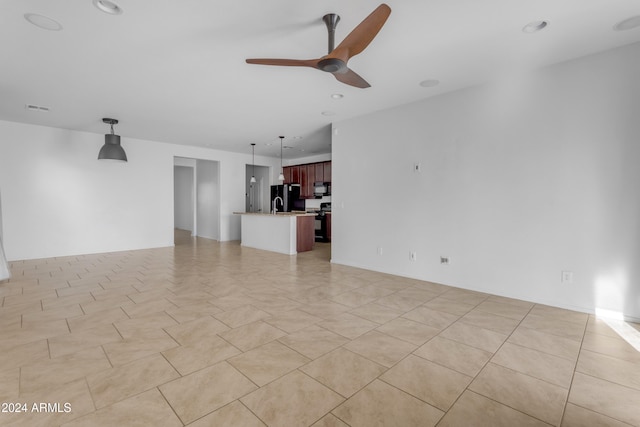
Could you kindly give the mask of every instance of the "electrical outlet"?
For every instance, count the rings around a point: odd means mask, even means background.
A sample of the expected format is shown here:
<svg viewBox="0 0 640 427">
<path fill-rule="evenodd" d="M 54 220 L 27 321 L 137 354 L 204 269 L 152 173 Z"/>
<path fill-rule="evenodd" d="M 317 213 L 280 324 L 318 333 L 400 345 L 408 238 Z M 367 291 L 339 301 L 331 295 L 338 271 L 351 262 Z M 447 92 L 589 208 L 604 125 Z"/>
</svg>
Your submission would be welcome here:
<svg viewBox="0 0 640 427">
<path fill-rule="evenodd" d="M 416 261 L 417 259 L 417 253 L 415 251 L 411 251 L 410 254 L 410 260 L 412 261 Z"/>
<path fill-rule="evenodd" d="M 564 283 L 573 283 L 573 272 L 571 271 L 562 271 L 561 276 L 561 282 Z"/>
<path fill-rule="evenodd" d="M 447 265 L 450 264 L 450 258 L 445 256 L 440 256 L 440 263 L 443 264 Z"/>
<path fill-rule="evenodd" d="M 378 248 L 377 246 L 377 253 L 378 255 L 382 255 L 383 253 L 383 249 L 380 245 Z"/>
</svg>

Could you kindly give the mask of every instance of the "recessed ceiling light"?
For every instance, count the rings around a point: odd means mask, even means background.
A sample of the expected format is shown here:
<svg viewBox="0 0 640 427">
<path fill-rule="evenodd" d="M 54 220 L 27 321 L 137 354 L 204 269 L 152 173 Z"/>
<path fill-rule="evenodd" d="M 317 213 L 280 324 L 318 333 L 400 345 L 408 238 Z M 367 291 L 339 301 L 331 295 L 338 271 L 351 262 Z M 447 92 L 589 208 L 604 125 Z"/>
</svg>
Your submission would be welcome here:
<svg viewBox="0 0 640 427">
<path fill-rule="evenodd" d="M 640 27 L 640 16 L 634 16 L 619 22 L 618 23 L 614 25 L 613 29 L 616 31 L 624 31 L 634 29 Z"/>
<path fill-rule="evenodd" d="M 294 140 L 300 140 L 304 138 L 301 136 L 295 136 L 291 138 Z"/>
<path fill-rule="evenodd" d="M 322 111 L 321 114 L 325 116 L 332 116 L 336 114 L 335 112 L 327 110 L 328 111 Z"/>
<path fill-rule="evenodd" d="M 24 14 L 24 18 L 29 22 L 34 25 L 42 29 L 53 31 L 59 31 L 63 28 L 61 24 L 51 18 L 41 15 L 30 13 L 26 13 L 28 14 Z"/>
<path fill-rule="evenodd" d="M 437 86 L 440 83 L 439 80 L 435 79 L 428 79 L 420 82 L 419 85 L 422 87 L 428 88 Z"/>
<path fill-rule="evenodd" d="M 344 95 L 339 93 L 335 93 L 331 95 L 331 98 L 336 99 L 341 99 L 345 96 Z"/>
<path fill-rule="evenodd" d="M 108 0 L 93 0 L 93 4 L 100 10 L 108 14 L 117 15 L 122 14 L 123 10 L 115 2 Z"/>
<path fill-rule="evenodd" d="M 534 21 L 529 23 L 523 27 L 522 31 L 526 33 L 534 33 L 540 31 L 548 26 L 548 22 L 546 21 Z"/>
</svg>

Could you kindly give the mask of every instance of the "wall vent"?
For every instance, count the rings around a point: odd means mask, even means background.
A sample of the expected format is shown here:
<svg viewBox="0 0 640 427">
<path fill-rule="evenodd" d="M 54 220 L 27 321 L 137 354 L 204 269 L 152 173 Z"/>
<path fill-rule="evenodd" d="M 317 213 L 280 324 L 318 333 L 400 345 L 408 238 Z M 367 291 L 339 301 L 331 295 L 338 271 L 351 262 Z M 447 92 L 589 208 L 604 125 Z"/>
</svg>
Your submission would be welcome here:
<svg viewBox="0 0 640 427">
<path fill-rule="evenodd" d="M 36 104 L 26 104 L 25 107 L 25 109 L 29 111 L 40 112 L 49 112 L 50 110 L 50 108 L 49 107 L 34 105 Z"/>
</svg>

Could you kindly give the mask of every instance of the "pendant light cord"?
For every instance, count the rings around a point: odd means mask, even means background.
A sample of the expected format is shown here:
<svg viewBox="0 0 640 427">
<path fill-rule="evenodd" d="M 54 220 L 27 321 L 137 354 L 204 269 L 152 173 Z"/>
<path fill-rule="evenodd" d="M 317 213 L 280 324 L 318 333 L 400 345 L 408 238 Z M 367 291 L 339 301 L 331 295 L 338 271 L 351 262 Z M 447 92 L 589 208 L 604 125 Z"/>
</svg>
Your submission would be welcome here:
<svg viewBox="0 0 640 427">
<path fill-rule="evenodd" d="M 280 136 L 281 148 L 281 174 L 283 174 L 283 140 L 284 136 Z"/>
<path fill-rule="evenodd" d="M 255 177 L 255 143 L 252 143 L 252 176 Z"/>
</svg>

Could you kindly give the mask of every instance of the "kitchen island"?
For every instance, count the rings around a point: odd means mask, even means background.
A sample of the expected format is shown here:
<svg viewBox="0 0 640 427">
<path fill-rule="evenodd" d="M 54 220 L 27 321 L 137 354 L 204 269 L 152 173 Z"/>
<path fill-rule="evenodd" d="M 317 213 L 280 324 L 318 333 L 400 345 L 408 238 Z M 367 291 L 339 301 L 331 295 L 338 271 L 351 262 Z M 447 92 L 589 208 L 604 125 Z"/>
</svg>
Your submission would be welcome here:
<svg viewBox="0 0 640 427">
<path fill-rule="evenodd" d="M 241 215 L 241 246 L 271 251 L 291 255 L 301 252 L 312 250 L 315 239 L 315 214 L 302 212 L 282 212 L 277 214 L 234 212 Z"/>
</svg>

